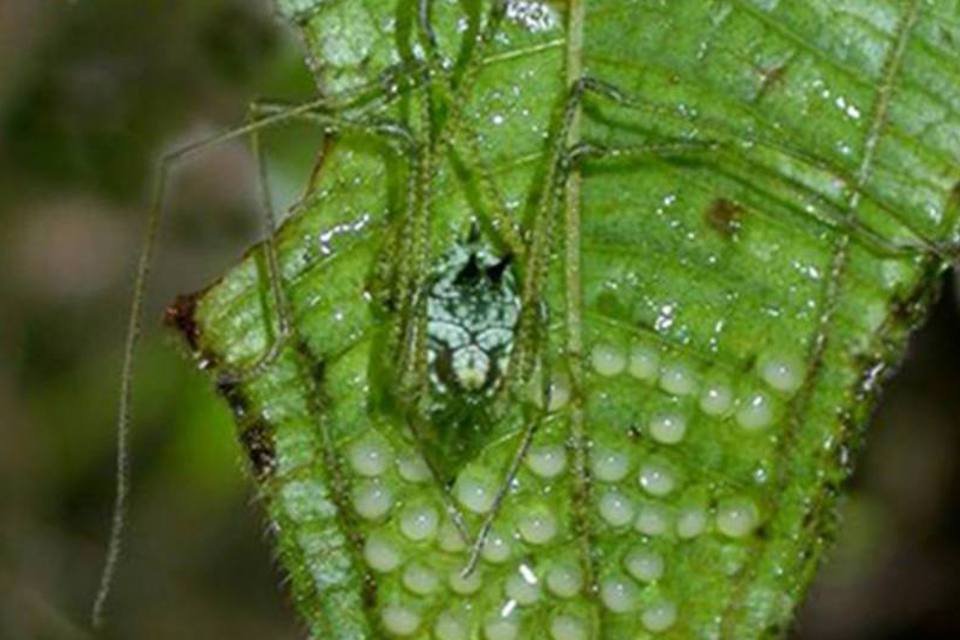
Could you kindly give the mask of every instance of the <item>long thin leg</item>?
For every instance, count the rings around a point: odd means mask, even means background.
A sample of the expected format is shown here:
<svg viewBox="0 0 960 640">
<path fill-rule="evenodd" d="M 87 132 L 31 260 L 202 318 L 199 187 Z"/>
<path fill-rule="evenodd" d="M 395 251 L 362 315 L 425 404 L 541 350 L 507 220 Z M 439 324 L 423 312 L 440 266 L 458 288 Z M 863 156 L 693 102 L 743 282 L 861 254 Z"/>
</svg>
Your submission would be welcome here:
<svg viewBox="0 0 960 640">
<path fill-rule="evenodd" d="M 566 152 L 567 139 L 578 109 L 583 92 L 572 92 L 565 107 L 560 125 L 554 136 L 548 160 L 548 170 L 534 220 L 521 297 L 521 312 L 517 328 L 516 350 L 513 356 L 504 393 L 512 391 L 517 395 L 523 394 L 517 390 L 527 385 L 532 373 L 535 348 L 545 351 L 546 347 L 539 330 L 541 292 L 547 275 L 553 224 L 569 165 Z M 493 524 L 497 517 L 508 490 L 530 445 L 540 420 L 535 418 L 525 425 L 520 445 L 516 450 L 490 510 L 486 516 L 473 546 L 463 573 L 468 575 L 475 569 Z M 549 372 L 545 370 L 542 407 L 550 407 Z"/>
<path fill-rule="evenodd" d="M 125 341 L 121 374 L 121 387 L 117 420 L 116 491 L 107 552 L 99 586 L 94 601 L 91 620 L 93 628 L 98 629 L 102 626 L 104 609 L 109 594 L 120 553 L 121 541 L 125 522 L 127 497 L 129 489 L 129 428 L 134 364 L 142 328 L 143 303 L 149 275 L 152 264 L 166 186 L 171 168 L 176 163 L 212 145 L 223 143 L 248 134 L 258 129 L 284 121 L 287 117 L 275 117 L 260 122 L 249 124 L 213 138 L 189 145 L 163 157 L 161 161 L 136 271 Z M 316 106 L 312 104 L 293 109 L 290 118 Z"/>
<path fill-rule="evenodd" d="M 557 209 L 563 198 L 565 185 L 572 167 L 589 158 L 608 157 L 661 159 L 671 157 L 707 156 L 712 157 L 743 156 L 734 152 L 728 142 L 721 140 L 681 140 L 663 143 L 612 148 L 590 143 L 578 143 L 571 148 L 566 147 L 568 134 L 585 95 L 592 92 L 623 106 L 650 111 L 651 105 L 631 100 L 615 87 L 591 78 L 583 78 L 572 86 L 559 130 L 555 135 L 546 182 L 534 219 L 527 271 L 522 294 L 522 312 L 518 330 L 517 347 L 510 375 L 523 385 L 528 379 L 534 368 L 533 354 L 545 349 L 543 337 L 539 335 L 538 305 L 545 278 Z M 481 528 L 464 571 L 468 573 L 474 569 L 500 507 L 529 447 L 539 423 L 534 419 L 525 428 L 522 437 L 494 503 Z M 838 222 L 859 233 L 867 240 L 893 253 L 914 252 L 920 247 L 943 258 L 945 253 L 934 244 L 918 236 L 919 245 L 894 245 L 865 227 L 858 226 L 845 215 Z M 809 187 L 783 176 L 777 176 L 794 189 L 810 191 Z M 543 407 L 549 406 L 549 384 L 544 389 Z M 796 154 L 818 168 L 825 165 L 808 158 L 805 154 Z M 784 151 L 777 143 L 761 142 L 776 151 Z M 883 203 L 871 198 L 880 207 Z"/>
<path fill-rule="evenodd" d="M 264 129 L 298 119 L 305 119 L 344 129 L 361 129 L 378 133 L 394 140 L 409 140 L 411 136 L 398 125 L 385 122 L 364 124 L 318 112 L 318 109 L 330 108 L 338 100 L 325 97 L 276 111 L 230 131 L 191 144 L 165 155 L 160 161 L 158 175 L 151 202 L 136 272 L 123 355 L 120 396 L 117 417 L 116 491 L 107 553 L 101 578 L 92 609 L 91 620 L 94 629 L 102 626 L 104 609 L 110 590 L 120 554 L 129 488 L 129 429 L 131 413 L 134 364 L 141 334 L 144 298 L 153 260 L 169 175 L 174 166 L 210 147 L 256 133 Z M 285 304 L 277 277 L 279 273 L 272 241 L 272 233 L 268 233 L 266 244 L 274 298 L 278 303 L 278 313 Z M 280 332 L 289 331 L 288 320 L 281 319 Z M 274 222 L 272 215 L 267 214 L 266 227 L 272 230 Z"/>
<path fill-rule="evenodd" d="M 543 332 L 539 303 L 547 276 L 553 236 L 559 205 L 563 201 L 568 178 L 573 167 L 587 151 L 595 148 L 578 145 L 568 149 L 568 139 L 584 95 L 584 87 L 577 82 L 572 88 L 564 108 L 562 120 L 555 135 L 548 161 L 548 171 L 535 215 L 521 300 L 521 315 L 517 330 L 517 346 L 509 375 L 512 383 L 504 386 L 508 389 L 512 387 L 515 394 L 527 384 L 535 367 L 534 354 L 547 351 L 547 332 Z M 468 575 L 476 566 L 490 531 L 540 423 L 540 418 L 529 421 L 523 431 L 520 444 L 516 450 L 490 510 L 486 515 L 463 572 Z M 702 152 L 711 148 L 713 143 L 692 141 L 675 142 L 634 147 L 629 150 L 632 155 L 656 158 Z M 544 370 L 541 407 L 551 406 L 550 370 Z"/>
<path fill-rule="evenodd" d="M 435 146 L 451 153 L 456 145 L 462 144 L 466 154 L 458 154 L 464 160 L 467 172 L 478 176 L 481 186 L 482 205 L 490 217 L 490 222 L 509 252 L 517 257 L 523 256 L 527 249 L 515 222 L 507 212 L 504 199 L 479 149 L 478 134 L 464 118 L 463 106 L 468 102 L 486 51 L 498 33 L 507 9 L 507 0 L 494 0 L 483 28 L 477 35 L 471 55 L 459 78 L 443 73 L 441 68 L 442 60 L 431 18 L 432 0 L 418 0 L 418 22 L 427 50 L 431 74 L 444 80 L 435 87 L 439 92 L 448 111 L 442 130 L 438 132 Z"/>
<path fill-rule="evenodd" d="M 290 312 L 281 285 L 282 280 L 272 232 L 275 228 L 276 222 L 265 175 L 261 177 L 265 230 L 266 235 L 264 244 L 271 287 L 271 292 L 278 318 L 276 335 L 269 348 L 253 363 L 238 371 L 226 371 L 221 374 L 221 380 L 236 383 L 258 377 L 272 364 L 283 350 L 291 334 Z M 322 113 L 310 112 L 296 116 L 300 120 L 342 133 L 352 131 L 373 134 L 395 143 L 406 154 L 412 153 L 414 142 L 413 135 L 400 124 L 389 121 L 372 121 L 363 123 Z M 258 113 L 271 113 L 283 107 L 267 102 L 260 102 L 251 107 Z M 255 154 L 261 154 L 257 134 L 251 135 Z M 263 172 L 265 163 L 260 159 L 258 165 Z"/>
<path fill-rule="evenodd" d="M 796 191 L 810 194 L 818 200 L 825 214 L 800 208 L 805 215 L 812 215 L 822 222 L 843 228 L 882 251 L 894 255 L 913 255 L 924 252 L 936 255 L 947 262 L 957 260 L 957 248 L 944 247 L 925 237 L 904 221 L 901 213 L 875 194 L 856 186 L 856 180 L 842 169 L 784 140 L 767 139 L 761 135 L 752 135 L 749 140 L 751 147 L 777 153 L 814 168 L 835 175 L 853 193 L 870 202 L 899 222 L 915 236 L 913 240 L 894 242 L 882 236 L 859 221 L 843 206 L 827 202 L 821 194 L 799 180 L 778 172 L 751 159 L 739 142 L 742 136 L 723 123 L 704 117 L 683 120 L 702 127 L 712 139 L 712 154 L 719 159 L 748 164 L 752 170 L 761 170 L 769 176 Z M 583 77 L 576 84 L 575 91 L 583 95 L 592 94 L 623 108 L 651 116 L 675 120 L 679 117 L 674 109 L 628 95 L 617 87 L 597 78 Z M 581 156 L 630 156 L 629 148 L 616 149 L 585 145 Z"/>
</svg>

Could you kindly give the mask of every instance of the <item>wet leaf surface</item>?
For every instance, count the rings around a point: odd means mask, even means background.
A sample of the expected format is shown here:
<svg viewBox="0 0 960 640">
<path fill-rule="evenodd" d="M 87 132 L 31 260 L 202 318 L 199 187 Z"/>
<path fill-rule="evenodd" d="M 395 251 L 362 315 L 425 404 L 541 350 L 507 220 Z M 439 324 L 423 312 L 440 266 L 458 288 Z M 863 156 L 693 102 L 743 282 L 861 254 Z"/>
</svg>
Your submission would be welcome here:
<svg viewBox="0 0 960 640">
<path fill-rule="evenodd" d="M 950 2 L 734 2 L 512 2 L 489 45 L 474 44 L 489 23 L 486 5 L 435 3 L 432 17 L 443 62 L 424 80 L 428 49 L 411 3 L 279 1 L 280 9 L 301 27 L 318 86 L 334 95 L 374 81 L 372 94 L 337 114 L 363 126 L 333 134 L 315 185 L 275 236 L 294 331 L 279 356 L 253 378 L 233 382 L 231 375 L 254 365 L 277 339 L 277 313 L 263 247 L 173 316 L 232 406 L 301 613 L 317 638 L 417 637 L 510 639 L 776 637 L 785 633 L 833 531 L 836 497 L 853 464 L 876 392 L 900 356 L 907 334 L 923 316 L 957 233 L 958 131 L 957 4 Z M 524 305 L 505 377 L 494 398 L 475 399 L 458 385 L 439 385 L 424 350 L 416 376 L 406 376 L 405 362 L 426 322 L 426 274 L 468 235 L 476 219 L 492 252 L 515 254 L 509 270 L 522 286 Z M 465 459 L 444 464 L 429 434 L 444 434 L 448 414 L 431 410 L 451 397 L 486 408 Z M 476 536 L 530 428 L 536 427 L 472 574 L 461 575 Z M 568 109 L 570 90 L 583 77 L 599 79 L 578 109 Z M 408 130 L 418 154 L 382 135 L 387 123 Z M 417 173 L 426 148 L 435 160 L 426 175 Z M 463 518 L 469 540 L 459 535 L 450 514 Z"/>
</svg>

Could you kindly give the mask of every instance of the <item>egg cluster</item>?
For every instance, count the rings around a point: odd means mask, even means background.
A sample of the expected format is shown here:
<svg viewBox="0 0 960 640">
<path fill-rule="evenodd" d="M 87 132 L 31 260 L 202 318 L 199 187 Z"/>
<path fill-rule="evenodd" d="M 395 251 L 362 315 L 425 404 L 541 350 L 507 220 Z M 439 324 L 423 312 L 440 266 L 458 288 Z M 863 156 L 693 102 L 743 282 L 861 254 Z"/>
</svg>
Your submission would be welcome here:
<svg viewBox="0 0 960 640">
<path fill-rule="evenodd" d="M 727 375 L 716 375 L 700 381 L 694 368 L 679 359 L 664 361 L 659 350 L 650 345 L 636 344 L 627 350 L 607 343 L 597 343 L 590 352 L 590 361 L 593 371 L 600 377 L 611 377 L 626 374 L 640 381 L 655 384 L 665 393 L 680 398 L 694 398 L 698 407 L 705 415 L 717 418 L 732 416 L 738 426 L 747 431 L 759 431 L 774 425 L 779 401 L 796 393 L 802 385 L 806 371 L 805 363 L 796 355 L 773 353 L 764 354 L 757 358 L 756 373 L 762 386 L 737 394 Z M 650 416 L 647 428 L 649 436 L 654 440 L 664 444 L 677 444 L 685 437 L 687 429 L 687 417 L 679 413 L 663 413 Z"/>
<path fill-rule="evenodd" d="M 706 535 L 713 541 L 710 550 L 729 549 L 739 553 L 747 547 L 735 544 L 753 535 L 763 523 L 763 506 L 743 482 L 703 475 L 704 461 L 684 456 L 684 445 L 697 439 L 758 438 L 776 425 L 785 403 L 801 389 L 807 368 L 800 357 L 775 351 L 758 356 L 748 375 L 720 372 L 703 375 L 687 357 L 665 355 L 661 349 L 640 342 L 623 348 L 603 341 L 593 345 L 588 360 L 593 398 L 601 397 L 615 379 L 628 381 L 609 394 L 633 394 L 635 425 L 607 425 L 597 418 L 589 432 L 589 471 L 593 527 L 601 549 L 599 593 L 603 606 L 613 614 L 637 615 L 648 632 L 663 632 L 679 623 L 681 601 L 668 559 L 683 557 L 685 546 Z M 729 553 L 729 572 L 737 571 L 743 558 Z M 592 405 L 588 399 L 588 422 Z"/>
<path fill-rule="evenodd" d="M 524 504 L 522 509 L 505 508 L 481 550 L 479 567 L 464 575 L 470 541 L 455 527 L 424 459 L 410 451 L 396 452 L 409 447 L 402 441 L 392 441 L 383 435 L 369 435 L 352 442 L 346 449 L 347 466 L 352 478 L 352 506 L 364 532 L 363 559 L 378 581 L 380 625 L 390 636 L 464 640 L 480 637 L 486 640 L 511 640 L 530 637 L 525 630 L 546 620 L 545 635 L 554 640 L 589 640 L 588 614 L 577 601 L 587 588 L 576 555 L 566 547 L 569 527 L 562 514 L 545 499 Z M 470 465 L 460 474 L 449 495 L 458 509 L 476 523 L 491 510 L 502 479 L 494 472 L 479 465 Z M 568 452 L 561 443 L 535 445 L 525 459 L 525 474 L 545 481 L 556 480 L 569 470 Z"/>
<path fill-rule="evenodd" d="M 777 423 L 783 403 L 802 386 L 804 367 L 799 358 L 766 354 L 757 357 L 751 382 L 738 389 L 723 375 L 703 376 L 682 358 L 667 358 L 655 347 L 637 344 L 625 349 L 599 342 L 589 351 L 590 385 L 617 377 L 675 402 L 638 406 L 645 413 L 632 440 L 626 440 L 626 424 L 613 430 L 621 439 L 609 438 L 601 424 L 587 431 L 586 471 L 589 479 L 589 518 L 600 547 L 594 583 L 587 585 L 568 493 L 574 468 L 574 453 L 563 418 L 553 421 L 535 438 L 479 555 L 479 563 L 471 573 L 463 573 L 479 523 L 493 509 L 503 482 L 502 469 L 515 444 L 497 445 L 497 456 L 482 456 L 462 469 L 448 492 L 441 491 L 423 457 L 395 429 L 370 430 L 343 448 L 351 489 L 350 502 L 363 534 L 363 560 L 377 579 L 379 624 L 389 636 L 446 640 L 511 640 L 536 636 L 558 640 L 591 640 L 598 608 L 604 620 L 638 621 L 652 635 L 681 627 L 685 597 L 673 577 L 675 552 L 696 539 L 714 539 L 730 546 L 753 535 L 763 523 L 763 505 L 753 493 L 718 483 L 706 483 L 673 455 L 694 439 L 711 437 L 710 428 L 730 429 L 744 437 L 757 437 Z M 557 369 L 549 381 L 549 394 L 535 393 L 530 398 L 554 417 L 563 417 L 573 395 L 569 374 Z M 467 520 L 467 533 L 454 525 L 454 508 Z"/>
</svg>

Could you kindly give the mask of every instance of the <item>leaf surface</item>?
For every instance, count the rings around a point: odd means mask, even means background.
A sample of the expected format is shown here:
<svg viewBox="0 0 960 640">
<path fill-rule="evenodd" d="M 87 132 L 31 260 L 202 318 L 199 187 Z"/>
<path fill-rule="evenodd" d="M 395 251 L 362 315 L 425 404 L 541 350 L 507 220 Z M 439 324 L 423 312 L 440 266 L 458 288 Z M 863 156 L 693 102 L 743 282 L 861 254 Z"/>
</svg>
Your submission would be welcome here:
<svg viewBox="0 0 960 640">
<path fill-rule="evenodd" d="M 351 130 L 332 136 L 314 188 L 274 237 L 296 336 L 258 377 L 232 384 L 223 375 L 253 365 L 277 338 L 277 322 L 263 247 L 176 312 L 200 361 L 217 376 L 234 411 L 299 609 L 316 638 L 434 637 L 439 638 L 758 638 L 784 635 L 832 533 L 837 495 L 852 467 L 875 396 L 924 312 L 957 234 L 960 169 L 960 4 L 952 0 L 778 2 L 774 0 L 513 2 L 489 47 L 475 45 L 489 18 L 486 2 L 435 2 L 431 12 L 445 70 L 419 81 L 427 43 L 417 28 L 415 3 L 374 0 L 277 0 L 278 8 L 301 29 L 320 92 L 336 96 L 373 81 L 395 99 L 380 108 L 377 96 L 342 114 L 360 123 L 397 122 L 437 151 L 429 180 L 418 182 L 409 153 L 376 134 Z M 435 267 L 478 219 L 491 248 L 506 253 L 513 227 L 523 249 L 511 267 L 524 283 L 535 269 L 533 248 L 551 191 L 552 150 L 562 130 L 579 154 L 547 225 L 546 280 L 535 298 L 538 339 L 517 335 L 516 353 L 529 353 L 538 374 L 504 391 L 507 407 L 482 424 L 468 462 L 452 464 L 452 486 L 435 481 L 418 452 L 417 428 L 396 405 L 398 347 L 388 338 L 399 307 L 388 283 L 418 257 L 397 248 L 411 215 L 407 197 L 421 186 L 431 195 L 424 253 Z M 452 503 L 474 534 L 531 424 L 538 426 L 474 573 L 460 578 L 469 553 L 447 516 Z M 602 80 L 602 94 L 588 91 L 569 131 L 561 129 L 571 87 L 584 76 Z M 424 124 L 417 116 L 429 92 L 440 105 Z M 426 462 L 442 466 L 427 436 Z M 496 222 L 498 201 L 514 227 Z M 461 117 L 463 136 L 448 126 Z"/>
</svg>

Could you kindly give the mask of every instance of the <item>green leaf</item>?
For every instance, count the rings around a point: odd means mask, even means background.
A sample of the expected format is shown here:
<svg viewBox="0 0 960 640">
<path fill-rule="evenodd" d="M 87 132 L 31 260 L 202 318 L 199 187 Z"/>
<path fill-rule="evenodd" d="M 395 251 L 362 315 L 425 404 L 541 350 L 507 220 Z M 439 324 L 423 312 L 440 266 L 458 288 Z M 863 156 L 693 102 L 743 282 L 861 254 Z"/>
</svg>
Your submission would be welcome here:
<svg viewBox="0 0 960 640">
<path fill-rule="evenodd" d="M 293 329 L 279 356 L 236 383 L 232 374 L 252 368 L 277 340 L 278 315 L 263 245 L 214 286 L 178 305 L 175 318 L 233 408 L 300 612 L 316 638 L 434 637 L 439 638 L 758 638 L 784 635 L 833 531 L 837 494 L 851 471 L 877 391 L 900 357 L 909 331 L 922 317 L 957 238 L 960 161 L 960 3 L 950 0 L 780 2 L 776 0 L 511 2 L 491 41 L 477 40 L 489 25 L 487 2 L 430 3 L 442 60 L 432 59 L 413 3 L 376 0 L 276 0 L 281 11 L 299 25 L 319 87 L 334 97 L 373 82 L 375 87 L 336 115 L 383 130 L 410 129 L 412 149 L 373 133 L 334 127 L 315 185 L 274 237 Z M 513 255 L 509 271 L 525 301 L 506 370 L 491 394 L 469 393 L 464 382 L 480 365 L 424 363 L 428 290 L 452 271 L 448 261 L 476 221 L 491 256 Z M 475 535 L 527 432 L 536 428 L 473 574 L 461 577 L 470 553 L 448 518 L 451 504 Z M 569 106 L 570 89 L 584 76 L 603 81 L 587 85 L 581 109 Z M 454 299 L 469 307 L 480 295 L 455 287 Z M 500 313 L 507 304 L 498 298 L 475 307 Z M 453 309 L 458 322 L 473 323 L 473 312 Z"/>
</svg>

